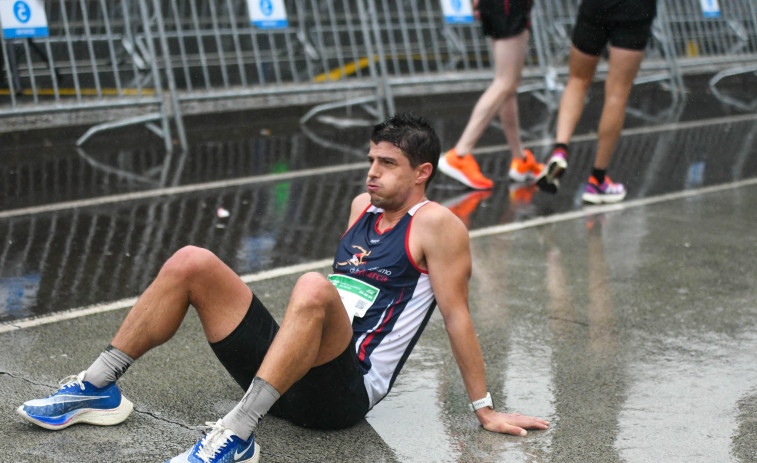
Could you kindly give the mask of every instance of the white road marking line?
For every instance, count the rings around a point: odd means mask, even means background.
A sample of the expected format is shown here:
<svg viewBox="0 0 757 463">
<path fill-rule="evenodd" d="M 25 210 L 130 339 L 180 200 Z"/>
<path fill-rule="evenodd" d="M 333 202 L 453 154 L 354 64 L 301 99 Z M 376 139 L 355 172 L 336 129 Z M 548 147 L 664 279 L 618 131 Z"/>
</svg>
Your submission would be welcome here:
<svg viewBox="0 0 757 463">
<path fill-rule="evenodd" d="M 757 177 L 725 184 L 717 185 L 656 196 L 607 205 L 585 207 L 584 209 L 534 218 L 520 222 L 488 227 L 471 231 L 469 235 L 473 238 L 496 235 L 559 222 L 563 222 L 582 218 L 590 214 L 618 211 L 669 201 L 677 200 L 749 186 L 757 185 Z M 61 321 L 74 319 L 90 315 L 103 313 L 130 307 L 136 302 L 137 298 L 127 298 L 120 300 L 101 304 L 97 304 L 55 313 L 48 316 L 29 318 L 0 324 L 0 334 L 13 331 L 55 323 Z M 327 268 L 331 265 L 333 259 L 324 259 L 239 276 L 247 284 L 258 281 L 298 274 L 309 271 Z"/>
<path fill-rule="evenodd" d="M 0 219 L 35 214 L 135 200 L 233 187 L 288 180 L 305 177 L 358 170 L 367 168 L 366 161 L 340 165 L 307 169 L 275 174 L 266 174 L 225 180 L 149 190 L 145 191 L 112 195 L 88 199 L 56 203 L 40 206 L 0 211 Z M 757 120 L 757 114 L 746 114 L 694 121 L 678 122 L 622 130 L 622 136 L 638 135 L 675 130 L 684 130 L 711 125 L 735 123 L 753 120 Z M 480 148 L 475 150 L 475 154 L 482 154 L 502 151 L 508 147 L 504 144 Z M 550 146 L 554 141 L 546 139 L 524 143 L 525 147 Z M 572 142 L 588 141 L 596 138 L 596 134 L 586 134 L 573 137 Z"/>
</svg>

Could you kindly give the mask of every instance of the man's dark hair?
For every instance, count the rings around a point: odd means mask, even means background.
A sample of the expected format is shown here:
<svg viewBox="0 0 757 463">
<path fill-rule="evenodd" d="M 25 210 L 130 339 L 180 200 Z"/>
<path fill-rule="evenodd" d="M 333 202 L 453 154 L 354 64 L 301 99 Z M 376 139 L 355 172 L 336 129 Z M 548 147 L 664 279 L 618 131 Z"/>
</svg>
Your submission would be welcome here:
<svg viewBox="0 0 757 463">
<path fill-rule="evenodd" d="M 429 122 L 422 117 L 409 113 L 401 113 L 393 116 L 385 121 L 374 126 L 370 140 L 375 144 L 385 141 L 390 143 L 401 150 L 408 159 L 413 168 L 427 162 L 432 164 L 433 170 L 425 185 L 427 189 L 437 172 L 441 148 L 439 138 Z"/>
</svg>

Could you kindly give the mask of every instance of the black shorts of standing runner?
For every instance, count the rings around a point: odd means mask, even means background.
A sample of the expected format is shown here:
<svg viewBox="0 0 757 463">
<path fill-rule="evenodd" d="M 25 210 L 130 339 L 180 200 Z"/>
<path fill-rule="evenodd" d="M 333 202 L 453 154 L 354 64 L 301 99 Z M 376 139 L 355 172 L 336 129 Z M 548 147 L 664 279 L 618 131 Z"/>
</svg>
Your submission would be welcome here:
<svg viewBox="0 0 757 463">
<path fill-rule="evenodd" d="M 479 0 L 478 8 L 483 34 L 494 39 L 502 39 L 516 36 L 526 29 L 531 30 L 530 12 L 532 7 L 532 0 Z"/>
<path fill-rule="evenodd" d="M 600 55 L 608 43 L 614 47 L 635 50 L 644 50 L 651 35 L 651 27 L 656 15 L 656 0 L 584 0 L 579 7 L 579 12 L 573 32 L 572 40 L 575 47 L 584 53 L 596 56 Z"/>
</svg>

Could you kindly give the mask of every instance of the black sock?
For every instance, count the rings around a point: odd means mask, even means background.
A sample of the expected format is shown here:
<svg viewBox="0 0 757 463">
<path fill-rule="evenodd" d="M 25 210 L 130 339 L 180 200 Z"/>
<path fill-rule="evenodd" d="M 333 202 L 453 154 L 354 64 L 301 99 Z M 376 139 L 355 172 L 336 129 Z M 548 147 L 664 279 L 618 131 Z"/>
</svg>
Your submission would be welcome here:
<svg viewBox="0 0 757 463">
<path fill-rule="evenodd" d="M 555 143 L 553 150 L 562 149 L 565 153 L 567 157 L 568 152 L 568 148 L 567 144 L 561 143 Z"/>
<path fill-rule="evenodd" d="M 592 172 L 591 175 L 596 179 L 598 184 L 603 184 L 605 180 L 606 174 L 606 169 L 602 169 L 592 168 Z"/>
</svg>

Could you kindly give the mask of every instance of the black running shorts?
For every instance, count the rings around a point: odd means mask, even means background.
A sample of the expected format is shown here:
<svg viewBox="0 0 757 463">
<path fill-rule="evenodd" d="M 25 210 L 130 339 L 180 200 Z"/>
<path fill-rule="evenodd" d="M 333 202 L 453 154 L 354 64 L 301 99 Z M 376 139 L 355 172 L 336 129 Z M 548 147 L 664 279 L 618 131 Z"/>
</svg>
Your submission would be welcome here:
<svg viewBox="0 0 757 463">
<path fill-rule="evenodd" d="M 493 39 L 500 39 L 512 37 L 518 35 L 525 29 L 531 29 L 530 18 L 530 13 L 532 5 L 532 0 L 480 0 L 479 5 L 480 19 L 482 28 L 484 35 L 489 36 Z"/>
<path fill-rule="evenodd" d="M 630 21 L 607 20 L 579 14 L 574 28 L 572 41 L 575 47 L 579 50 L 590 55 L 599 56 L 609 41 L 611 46 L 626 49 L 644 51 L 650 36 L 653 19 Z"/>
<path fill-rule="evenodd" d="M 330 362 L 312 369 L 281 396 L 271 409 L 270 413 L 302 426 L 323 429 L 338 429 L 352 426 L 365 416 L 369 409 L 367 393 L 364 386 L 363 377 L 353 345 L 351 343 L 342 354 Z M 211 347 L 217 357 L 243 390 L 247 390 L 278 330 L 279 326 L 258 298 L 254 295 L 247 313 L 236 329 L 224 339 L 215 343 L 211 343 Z"/>
</svg>

